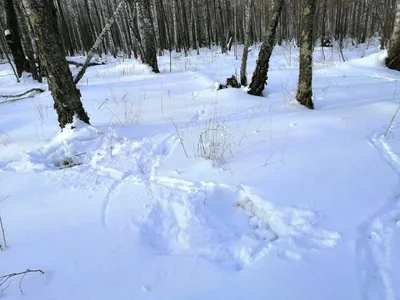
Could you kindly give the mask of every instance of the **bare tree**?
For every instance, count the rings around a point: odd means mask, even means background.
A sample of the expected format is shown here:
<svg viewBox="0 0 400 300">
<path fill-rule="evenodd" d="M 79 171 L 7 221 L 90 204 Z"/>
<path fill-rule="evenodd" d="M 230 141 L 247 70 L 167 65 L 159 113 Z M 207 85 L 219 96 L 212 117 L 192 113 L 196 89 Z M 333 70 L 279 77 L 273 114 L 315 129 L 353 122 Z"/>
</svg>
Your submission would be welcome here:
<svg viewBox="0 0 400 300">
<path fill-rule="evenodd" d="M 29 25 L 22 7 L 22 4 L 20 0 L 14 0 L 14 6 L 18 21 L 20 36 L 23 52 L 25 53 L 27 65 L 25 65 L 25 70 L 32 74 L 33 79 L 38 80 L 40 83 L 42 80 L 39 68 L 38 54 L 35 48 L 35 41 L 32 40 Z"/>
<path fill-rule="evenodd" d="M 136 4 L 137 11 L 138 17 L 138 25 L 143 51 L 141 59 L 144 63 L 149 65 L 155 73 L 159 73 L 158 65 L 157 60 L 156 41 L 155 34 L 151 12 L 150 0 L 135 0 Z"/>
<path fill-rule="evenodd" d="M 74 80 L 74 83 L 77 84 L 81 79 L 84 75 L 86 71 L 89 66 L 91 60 L 96 52 L 96 51 L 100 45 L 113 24 L 125 1 L 126 0 L 121 0 L 119 4 L 115 10 L 112 16 L 108 21 L 104 27 L 102 31 L 91 48 L 81 69 L 78 73 Z"/>
<path fill-rule="evenodd" d="M 311 109 L 314 109 L 314 105 L 312 99 L 313 94 L 312 87 L 312 64 L 313 42 L 313 23 L 316 7 L 316 0 L 307 0 L 303 9 L 303 20 L 301 30 L 300 60 L 298 86 L 296 98 L 299 103 Z"/>
<path fill-rule="evenodd" d="M 265 87 L 268 78 L 267 76 L 269 67 L 269 63 L 275 43 L 276 34 L 276 30 L 278 25 L 284 3 L 284 0 L 274 0 L 272 18 L 270 22 L 268 35 L 267 40 L 262 43 L 257 63 L 256 68 L 253 74 L 252 80 L 250 84 L 250 90 L 247 92 L 252 95 L 261 96 Z"/>
<path fill-rule="evenodd" d="M 74 115 L 81 120 L 89 124 L 89 117 L 84 109 L 80 99 L 80 93 L 73 81 L 72 74 L 64 54 L 64 49 L 59 31 L 57 25 L 57 14 L 53 0 L 22 0 L 29 20 L 32 26 L 34 35 L 37 41 L 41 60 L 46 68 L 48 79 L 49 88 L 54 99 L 54 107 L 57 112 L 59 124 L 62 130 L 68 123 L 72 123 Z"/>
<path fill-rule="evenodd" d="M 249 47 L 251 42 L 251 15 L 253 8 L 254 0 L 247 0 L 245 8 L 245 28 L 244 47 L 241 64 L 240 79 L 241 85 L 246 86 L 247 84 L 247 63 Z"/>
<path fill-rule="evenodd" d="M 6 40 L 13 57 L 16 68 L 17 73 L 20 78 L 23 72 L 26 68 L 25 61 L 25 57 L 22 46 L 20 37 L 17 14 L 14 7 L 13 0 L 5 0 L 6 25 L 5 34 Z"/>
<path fill-rule="evenodd" d="M 389 49 L 388 52 L 388 56 L 386 60 L 386 64 L 388 68 L 400 71 L 400 0 L 397 0 L 396 14 L 394 27 Z"/>
</svg>

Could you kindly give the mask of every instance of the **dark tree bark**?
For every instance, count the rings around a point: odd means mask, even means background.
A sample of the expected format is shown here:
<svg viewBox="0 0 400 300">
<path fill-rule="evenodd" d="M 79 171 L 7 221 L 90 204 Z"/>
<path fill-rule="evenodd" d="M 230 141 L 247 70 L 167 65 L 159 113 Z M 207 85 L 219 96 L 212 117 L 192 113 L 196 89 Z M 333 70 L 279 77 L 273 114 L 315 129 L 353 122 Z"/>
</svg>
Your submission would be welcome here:
<svg viewBox="0 0 400 300">
<path fill-rule="evenodd" d="M 396 16 L 395 23 L 391 40 L 390 46 L 388 52 L 388 56 L 386 60 L 386 64 L 388 68 L 400 71 L 400 0 L 397 0 Z"/>
<path fill-rule="evenodd" d="M 34 79 L 42 83 L 42 80 L 39 69 L 39 61 L 37 60 L 38 54 L 35 50 L 33 46 L 34 41 L 32 41 L 31 37 L 31 33 L 29 29 L 29 26 L 22 7 L 22 3 L 18 0 L 19 1 L 14 1 L 14 5 L 15 11 L 17 15 L 19 26 L 21 42 L 23 50 L 26 56 L 26 60 L 28 61 L 28 65 L 25 65 L 25 70 L 31 73 L 33 78 Z"/>
<path fill-rule="evenodd" d="M 61 37 L 57 25 L 57 15 L 53 0 L 22 0 L 26 10 L 28 19 L 32 25 L 35 37 L 37 41 L 41 60 L 45 65 L 48 76 L 48 84 L 54 100 L 54 107 L 58 115 L 59 124 L 62 130 L 68 124 L 73 122 L 73 118 L 75 115 L 84 122 L 89 124 L 89 118 L 81 103 L 79 90 L 75 86 L 70 69 L 64 54 L 64 50 Z"/>
<path fill-rule="evenodd" d="M 5 3 L 6 21 L 6 27 L 5 34 L 6 40 L 13 57 L 17 72 L 18 76 L 21 77 L 23 72 L 26 68 L 25 57 L 21 42 L 18 24 L 18 20 L 16 12 L 13 3 L 14 0 L 5 0 L 4 5 Z"/>
<path fill-rule="evenodd" d="M 221 53 L 224 54 L 228 52 L 225 36 L 224 38 L 225 29 L 223 16 L 223 12 L 221 2 L 221 0 L 218 0 L 218 7 L 219 17 L 217 17 L 218 34 L 219 38 L 220 45 L 221 49 Z"/>
<path fill-rule="evenodd" d="M 64 14 L 64 10 L 62 8 L 61 2 L 60 0 L 56 0 L 57 5 L 59 14 L 60 15 L 61 23 L 63 31 L 63 35 L 62 35 L 64 42 L 65 48 L 67 48 L 69 52 L 69 55 L 72 56 L 75 54 L 74 51 L 74 45 L 72 40 L 70 31 L 67 25 L 66 19 Z"/>
<path fill-rule="evenodd" d="M 314 105 L 312 99 L 313 94 L 312 87 L 312 63 L 313 41 L 313 23 L 316 7 L 316 0 L 307 0 L 305 5 L 303 9 L 303 19 L 301 33 L 300 59 L 298 87 L 297 92 L 296 98 L 299 103 L 309 108 L 310 109 L 314 109 Z"/>
<path fill-rule="evenodd" d="M 143 50 L 143 55 L 141 58 L 143 63 L 147 64 L 152 68 L 155 73 L 159 73 L 157 58 L 156 44 L 155 33 L 151 13 L 150 0 L 138 0 L 134 1 L 130 0 L 132 2 L 136 2 L 136 4 L 138 15 L 138 24 Z"/>
<path fill-rule="evenodd" d="M 249 94 L 258 96 L 262 96 L 268 77 L 267 77 L 269 66 L 270 57 L 271 57 L 275 42 L 276 35 L 276 31 L 284 3 L 284 0 L 275 0 L 274 2 L 272 18 L 270 22 L 268 35 L 267 40 L 262 43 L 259 55 L 257 62 L 256 68 L 253 74 L 252 80 L 249 87 L 250 87 Z"/>
</svg>

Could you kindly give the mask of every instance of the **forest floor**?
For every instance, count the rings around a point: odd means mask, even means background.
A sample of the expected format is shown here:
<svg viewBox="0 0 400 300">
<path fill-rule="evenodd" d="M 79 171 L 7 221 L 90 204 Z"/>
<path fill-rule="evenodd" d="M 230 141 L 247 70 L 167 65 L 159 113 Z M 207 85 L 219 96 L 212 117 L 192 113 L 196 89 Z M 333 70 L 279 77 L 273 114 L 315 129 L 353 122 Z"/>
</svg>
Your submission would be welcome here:
<svg viewBox="0 0 400 300">
<path fill-rule="evenodd" d="M 8 247 L 0 252 L 0 275 L 40 268 L 45 274 L 34 273 L 12 278 L 0 287 L 0 299 L 59 300 L 123 300 L 127 299 L 172 300 L 256 300 L 260 299 L 287 300 L 396 300 L 400 296 L 400 125 L 390 121 L 400 104 L 400 73 L 386 69 L 383 62 L 385 54 L 376 43 L 356 47 L 349 46 L 343 51 L 347 62 L 342 62 L 337 48 L 316 48 L 314 56 L 314 112 L 296 104 L 295 95 L 298 72 L 298 50 L 288 45 L 275 47 L 265 97 L 252 97 L 243 90 L 232 88 L 216 91 L 216 82 L 222 82 L 240 69 L 241 47 L 236 60 L 233 50 L 229 55 L 222 55 L 208 49 L 202 49 L 199 57 L 194 50 L 188 58 L 179 53 L 172 53 L 171 72 L 169 54 L 159 58 L 161 74 L 154 74 L 136 60 L 111 60 L 105 65 L 90 68 L 79 85 L 84 105 L 91 119 L 92 127 L 75 120 L 73 131 L 69 127 L 60 134 L 50 92 L 45 83 L 39 84 L 26 77 L 17 85 L 8 64 L 0 64 L 0 94 L 16 94 L 35 87 L 42 87 L 47 92 L 13 102 L 0 103 L 0 211 Z M 248 70 L 250 79 L 257 58 L 258 46 L 254 46 L 250 54 Z M 79 70 L 72 65 L 74 75 Z"/>
</svg>

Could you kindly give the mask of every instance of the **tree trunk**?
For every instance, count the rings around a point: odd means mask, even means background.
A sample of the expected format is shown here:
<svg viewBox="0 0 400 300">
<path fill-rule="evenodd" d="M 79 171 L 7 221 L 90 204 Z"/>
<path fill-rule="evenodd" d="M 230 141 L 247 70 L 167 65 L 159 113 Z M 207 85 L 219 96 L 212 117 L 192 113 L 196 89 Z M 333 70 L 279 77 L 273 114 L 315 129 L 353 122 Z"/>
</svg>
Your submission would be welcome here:
<svg viewBox="0 0 400 300">
<path fill-rule="evenodd" d="M 143 50 L 143 55 L 141 58 L 143 63 L 147 64 L 152 68 L 155 73 L 159 73 L 157 59 L 156 42 L 154 29 L 152 21 L 151 11 L 150 6 L 150 0 L 136 0 L 136 4 L 138 15 L 138 23 L 139 31 L 142 43 Z"/>
<path fill-rule="evenodd" d="M 77 84 L 81 79 L 89 66 L 91 60 L 99 46 L 100 46 L 106 35 L 110 29 L 123 5 L 125 1 L 126 0 L 122 0 L 119 4 L 115 10 L 113 14 L 104 27 L 101 33 L 97 38 L 94 44 L 87 55 L 87 57 L 83 66 L 79 72 L 74 80 L 74 83 Z"/>
<path fill-rule="evenodd" d="M 247 86 L 247 66 L 248 52 L 250 44 L 251 43 L 250 39 L 251 31 L 250 33 L 251 19 L 251 14 L 253 7 L 254 0 L 248 0 L 245 7 L 245 28 L 244 47 L 243 54 L 241 64 L 240 75 L 240 79 L 241 85 L 246 86 Z"/>
<path fill-rule="evenodd" d="M 309 108 L 310 109 L 314 109 L 314 105 L 312 99 L 313 94 L 312 89 L 312 70 L 313 34 L 313 23 L 316 6 L 316 0 L 307 0 L 304 8 L 303 9 L 303 19 L 301 32 L 300 49 L 300 57 L 299 76 L 297 93 L 296 98 L 299 102 L 301 104 Z"/>
<path fill-rule="evenodd" d="M 272 18 L 270 22 L 268 35 L 267 40 L 262 43 L 255 71 L 254 71 L 250 85 L 250 89 L 248 92 L 249 94 L 258 96 L 262 96 L 263 91 L 267 82 L 268 77 L 267 77 L 269 66 L 270 57 L 271 57 L 275 42 L 276 32 L 282 10 L 284 4 L 284 0 L 275 0 L 274 2 Z"/>
<path fill-rule="evenodd" d="M 26 68 L 25 57 L 20 38 L 18 23 L 18 20 L 13 3 L 14 0 L 5 0 L 6 24 L 5 36 L 8 45 L 13 57 L 17 72 L 18 76 L 21 77 L 23 72 Z"/>
<path fill-rule="evenodd" d="M 221 49 L 221 53 L 223 54 L 227 53 L 228 49 L 227 48 L 226 40 L 224 36 L 225 29 L 223 17 L 223 12 L 221 2 L 222 1 L 218 0 L 218 7 L 219 17 L 217 17 L 217 21 L 219 40 Z"/>
<path fill-rule="evenodd" d="M 386 64 L 388 68 L 400 71 L 400 0 L 397 0 L 396 16 L 395 23 L 391 40 L 390 45 L 388 52 L 388 56 L 386 60 Z"/>
<path fill-rule="evenodd" d="M 54 107 L 58 115 L 59 126 L 63 129 L 67 124 L 72 123 L 75 115 L 84 122 L 89 124 L 89 117 L 84 109 L 80 99 L 80 93 L 73 81 L 72 75 L 64 54 L 64 50 L 62 40 L 57 25 L 57 15 L 53 0 L 22 0 L 27 13 L 27 16 L 33 28 L 34 34 L 37 41 L 41 60 L 45 65 L 48 76 L 48 84 L 54 100 Z"/>
<path fill-rule="evenodd" d="M 28 23 L 22 8 L 20 1 L 14 1 L 14 6 L 16 14 L 17 14 L 20 32 L 20 35 L 22 47 L 25 54 L 28 62 L 28 66 L 26 66 L 26 71 L 29 71 L 32 75 L 33 79 L 38 80 L 36 81 L 43 82 L 39 71 L 38 65 L 39 67 L 39 61 L 37 60 L 38 54 L 35 50 L 33 46 L 35 42 L 31 40 L 31 32 L 30 34 Z"/>
</svg>

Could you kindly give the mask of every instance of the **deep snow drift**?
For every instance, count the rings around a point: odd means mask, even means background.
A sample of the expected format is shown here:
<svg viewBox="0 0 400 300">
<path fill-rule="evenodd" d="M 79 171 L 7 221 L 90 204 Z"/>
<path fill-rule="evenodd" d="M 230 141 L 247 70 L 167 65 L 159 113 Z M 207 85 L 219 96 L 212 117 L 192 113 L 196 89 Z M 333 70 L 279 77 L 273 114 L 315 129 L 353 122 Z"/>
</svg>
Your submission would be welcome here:
<svg viewBox="0 0 400 300">
<path fill-rule="evenodd" d="M 0 252 L 0 276 L 29 269 L 42 269 L 46 274 L 31 273 L 0 286 L 1 297 L 8 299 L 106 300 L 111 299 L 221 299 L 365 300 L 399 299 L 400 293 L 400 152 L 399 125 L 391 120 L 399 105 L 397 86 L 400 74 L 385 68 L 383 61 L 386 54 L 373 44 L 348 48 L 344 52 L 347 62 L 341 62 L 338 49 L 317 48 L 315 52 L 314 96 L 316 111 L 309 111 L 294 102 L 297 81 L 298 51 L 289 45 L 274 49 L 265 97 L 251 97 L 242 89 L 215 90 L 215 85 L 240 70 L 240 61 L 233 53 L 222 55 L 208 49 L 186 57 L 173 52 L 171 72 L 168 52 L 159 59 L 161 74 L 155 74 L 135 60 L 111 60 L 105 65 L 89 68 L 80 85 L 83 103 L 91 118 L 92 127 L 77 120 L 60 133 L 49 91 L 32 97 L 0 104 L 0 215 L 4 222 L 8 248 Z M 48 88 L 26 77 L 17 85 L 7 65 L 0 65 L 0 94 L 15 94 L 34 87 Z M 255 65 L 258 47 L 254 45 L 249 58 L 249 79 Z"/>
</svg>

